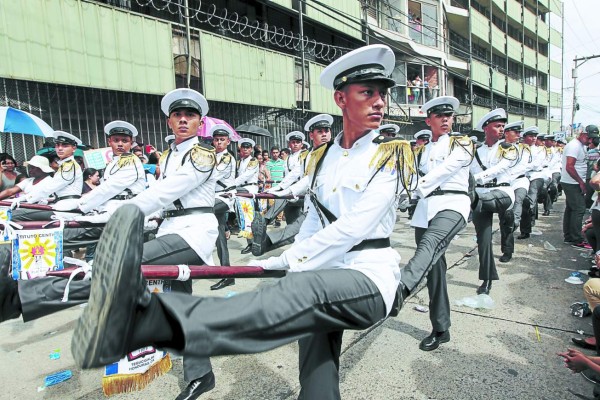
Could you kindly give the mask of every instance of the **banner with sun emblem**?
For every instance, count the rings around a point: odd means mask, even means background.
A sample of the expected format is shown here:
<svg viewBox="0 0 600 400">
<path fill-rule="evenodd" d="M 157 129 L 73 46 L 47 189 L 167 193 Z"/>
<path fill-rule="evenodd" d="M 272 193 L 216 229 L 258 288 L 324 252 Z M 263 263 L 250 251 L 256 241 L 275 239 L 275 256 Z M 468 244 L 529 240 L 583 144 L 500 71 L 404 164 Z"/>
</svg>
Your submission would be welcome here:
<svg viewBox="0 0 600 400">
<path fill-rule="evenodd" d="M 248 239 L 252 239 L 253 235 L 251 229 L 251 225 L 254 218 L 255 212 L 260 212 L 260 204 L 253 199 L 249 198 L 240 197 L 236 197 L 235 203 L 236 207 L 236 212 L 238 219 L 240 231 L 240 236 Z"/>
<path fill-rule="evenodd" d="M 32 279 L 45 276 L 48 271 L 63 269 L 63 228 L 50 229 L 15 231 L 15 237 L 12 242 L 12 276 L 14 280 L 24 279 L 22 280 Z"/>
<path fill-rule="evenodd" d="M 7 222 L 11 221 L 12 215 L 12 211 L 10 207 L 5 206 L 1 206 L 0 209 L 0 221 L 4 221 Z M 10 241 L 10 237 L 9 230 L 7 229 L 1 229 L 0 237 L 0 241 Z"/>
</svg>

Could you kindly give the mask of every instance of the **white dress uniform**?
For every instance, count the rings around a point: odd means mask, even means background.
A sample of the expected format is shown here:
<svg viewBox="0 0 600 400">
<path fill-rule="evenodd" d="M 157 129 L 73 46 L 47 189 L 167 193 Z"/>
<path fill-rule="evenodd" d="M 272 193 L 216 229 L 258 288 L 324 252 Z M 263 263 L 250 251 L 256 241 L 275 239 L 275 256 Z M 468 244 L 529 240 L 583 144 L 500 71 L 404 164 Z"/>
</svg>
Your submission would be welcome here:
<svg viewBox="0 0 600 400">
<path fill-rule="evenodd" d="M 236 163 L 234 158 L 229 151 L 225 150 L 216 154 L 216 166 L 213 173 L 215 174 L 217 179 L 216 184 L 216 190 L 215 197 L 227 204 L 230 211 L 233 211 L 234 197 L 222 196 L 223 194 L 228 193 L 235 194 L 235 188 L 230 189 L 235 186 L 236 167 Z"/>
<path fill-rule="evenodd" d="M 436 142 L 430 142 L 424 146 L 420 160 L 419 171 L 425 174 L 418 182 L 416 193 L 420 198 L 412 218 L 411 226 L 416 227 L 427 228 L 429 222 L 440 210 L 454 210 L 460 213 L 466 222 L 470 212 L 470 201 L 468 197 L 468 187 L 469 171 L 468 167 L 472 159 L 472 154 L 457 143 L 452 150 L 450 144 L 451 136 L 446 134 L 439 137 Z M 428 196 L 438 188 L 444 191 L 450 191 L 465 192 L 465 194 L 458 194 L 448 193 L 441 196 Z M 471 147 L 470 140 L 465 146 Z"/>
<path fill-rule="evenodd" d="M 200 207 L 213 207 L 215 199 L 216 176 L 212 172 L 215 161 L 214 153 L 203 150 L 198 150 L 198 159 L 194 161 L 194 146 L 200 146 L 196 136 L 177 145 L 173 143 L 168 151 L 161 156 L 160 164 L 161 176 L 154 185 L 141 193 L 133 199 L 127 201 L 139 207 L 146 216 L 161 210 L 165 212 L 177 210 L 173 202 L 179 200 L 183 209 L 188 209 Z M 156 237 L 172 234 L 179 235 L 208 266 L 213 264 L 212 254 L 218 233 L 217 228 L 217 220 L 212 212 L 208 212 L 170 217 L 166 217 L 160 226 Z"/>
<path fill-rule="evenodd" d="M 284 178 L 283 178 L 276 188 L 280 189 L 286 189 L 288 188 L 302 178 L 304 171 L 304 162 L 308 152 L 307 150 L 301 150 L 296 152 L 289 155 L 286 161 L 285 166 Z"/>
<path fill-rule="evenodd" d="M 476 159 L 471 164 L 471 171 L 478 185 L 476 189 L 477 193 L 486 193 L 496 189 L 504 192 L 511 198 L 511 209 L 514 202 L 514 191 L 511 186 L 512 180 L 512 174 L 509 169 L 515 164 L 516 160 L 509 159 L 502 156 L 502 152 L 499 148 L 504 141 L 499 141 L 491 146 L 484 144 L 477 148 L 477 153 L 485 169 L 485 171 Z M 491 187 L 479 187 L 487 184 Z"/>
<path fill-rule="evenodd" d="M 48 184 L 41 185 L 35 185 L 32 190 L 24 199 L 30 203 L 36 203 L 47 200 L 50 195 L 54 194 L 57 201 L 51 206 L 56 210 L 72 210 L 76 209 L 81 195 L 83 184 L 83 177 L 81 169 L 79 165 L 75 160 L 73 156 L 58 161 L 59 167 Z"/>
<path fill-rule="evenodd" d="M 134 197 L 146 189 L 146 178 L 142 163 L 138 157 L 132 154 L 123 154 L 120 156 L 115 156 L 106 167 L 103 176 L 101 184 L 82 197 L 78 207 L 85 213 L 95 210 L 102 211 L 118 206 L 122 201 Z"/>
<path fill-rule="evenodd" d="M 235 178 L 235 186 L 239 188 L 243 188 L 254 194 L 258 192 L 258 185 L 259 165 L 258 161 L 255 157 L 249 156 L 245 158 L 238 160 L 237 174 L 237 178 Z"/>
</svg>

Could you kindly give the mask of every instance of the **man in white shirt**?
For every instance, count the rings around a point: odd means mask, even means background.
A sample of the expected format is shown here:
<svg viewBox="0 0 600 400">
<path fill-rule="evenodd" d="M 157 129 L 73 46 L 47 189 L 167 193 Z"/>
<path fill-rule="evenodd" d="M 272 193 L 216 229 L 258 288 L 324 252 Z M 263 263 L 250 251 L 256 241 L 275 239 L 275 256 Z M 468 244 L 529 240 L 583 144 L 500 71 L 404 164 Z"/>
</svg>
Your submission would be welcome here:
<svg viewBox="0 0 600 400">
<path fill-rule="evenodd" d="M 548 172 L 550 176 L 550 182 L 549 180 L 547 190 L 548 192 L 544 202 L 544 216 L 549 216 L 553 208 L 553 203 L 556 202 L 558 192 L 557 187 L 560 180 L 560 173 L 562 166 L 562 153 L 556 145 L 555 135 L 546 135 L 545 140 L 546 151 L 550 154 L 550 159 L 548 167 Z"/>
<path fill-rule="evenodd" d="M 385 45 L 372 45 L 355 50 L 338 59 L 322 72 L 321 83 L 334 91 L 334 98 L 343 115 L 343 130 L 329 147 L 322 146 L 309 165 L 312 191 L 321 211 L 311 207 L 295 244 L 278 256 L 252 263 L 267 269 L 289 270 L 289 274 L 273 285 L 229 298 L 199 298 L 183 295 L 152 295 L 145 289 L 139 268 L 141 257 L 137 249 L 118 245 L 121 237 L 136 240 L 118 227 L 140 224 L 141 214 L 133 207 L 118 210 L 107 227 L 108 233 L 100 243 L 96 262 L 89 306 L 85 308 L 73 336 L 72 351 L 77 364 L 87 370 L 118 359 L 131 348 L 153 343 L 159 347 L 174 348 L 186 355 L 204 356 L 262 352 L 299 340 L 301 399 L 339 399 L 339 359 L 343 331 L 347 329 L 364 329 L 384 318 L 403 301 L 396 292 L 400 281 L 399 254 L 390 247 L 389 237 L 394 226 L 400 178 L 406 176 L 408 165 L 399 155 L 408 153 L 407 142 L 388 143 L 378 137 L 377 129 L 383 118 L 388 90 L 395 83 L 389 77 L 395 65 L 395 54 Z M 384 154 L 390 149 L 395 156 L 392 160 Z M 320 374 L 321 367 L 332 374 Z"/>
<path fill-rule="evenodd" d="M 415 192 L 419 199 L 414 212 L 411 224 L 415 229 L 416 252 L 402 271 L 402 282 L 411 293 L 418 285 L 426 271 L 432 332 L 420 342 L 419 348 L 424 351 L 431 351 L 450 340 L 450 307 L 446 281 L 446 271 L 447 267 L 445 253 L 453 238 L 465 225 L 470 212 L 470 200 L 468 195 L 469 181 L 469 166 L 473 157 L 473 145 L 469 137 L 451 133 L 454 116 L 459 106 L 459 100 L 450 96 L 442 96 L 430 100 L 422 106 L 422 111 L 427 114 L 426 122 L 431 130 L 424 133 L 415 134 L 417 141 L 425 136 L 432 139 L 421 146 L 418 168 L 420 177 Z"/>
<path fill-rule="evenodd" d="M 566 197 L 566 204 L 563 219 L 563 230 L 564 242 L 578 248 L 584 248 L 584 239 L 581 232 L 582 223 L 585 212 L 585 196 L 587 188 L 585 181 L 587 169 L 587 147 L 592 139 L 600 137 L 598 127 L 594 125 L 588 125 L 582 133 L 575 139 L 571 141 L 563 148 L 561 178 L 561 185 Z"/>
<path fill-rule="evenodd" d="M 485 132 L 485 142 L 475 150 L 475 160 L 471 165 L 471 171 L 476 183 L 476 200 L 473 212 L 473 221 L 477 236 L 479 263 L 479 279 L 484 281 L 477 290 L 478 294 L 489 294 L 493 280 L 499 279 L 493 254 L 492 234 L 493 216 L 496 212 L 499 216 L 500 221 L 505 223 L 510 220 L 505 217 L 505 213 L 512 207 L 514 200 L 514 191 L 511 186 L 513 177 L 509 170 L 518 160 L 517 148 L 512 144 L 505 143 L 503 139 L 504 127 L 507 121 L 506 112 L 500 108 L 491 111 L 479 120 L 476 130 Z M 507 230 L 514 229 L 511 225 Z"/>
</svg>

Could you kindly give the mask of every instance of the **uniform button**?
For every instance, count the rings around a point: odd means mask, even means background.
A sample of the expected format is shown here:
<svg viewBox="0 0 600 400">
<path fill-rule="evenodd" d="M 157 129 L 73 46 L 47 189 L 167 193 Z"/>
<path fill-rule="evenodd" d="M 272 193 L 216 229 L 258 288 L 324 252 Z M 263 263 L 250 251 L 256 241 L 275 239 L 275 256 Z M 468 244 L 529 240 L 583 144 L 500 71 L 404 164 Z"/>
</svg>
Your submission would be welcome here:
<svg viewBox="0 0 600 400">
<path fill-rule="evenodd" d="M 346 151 L 344 151 L 343 154 L 344 157 L 347 157 L 348 156 L 348 152 Z"/>
<path fill-rule="evenodd" d="M 305 256 L 303 258 L 304 261 L 308 259 L 307 258 L 309 257 Z"/>
<path fill-rule="evenodd" d="M 360 188 L 361 187 L 357 184 L 356 183 L 355 187 L 358 191 Z"/>
<path fill-rule="evenodd" d="M 302 259 L 298 259 L 298 263 L 300 263 L 304 261 Z"/>
<path fill-rule="evenodd" d="M 335 187 L 331 190 L 334 192 L 336 192 L 336 188 Z"/>
</svg>

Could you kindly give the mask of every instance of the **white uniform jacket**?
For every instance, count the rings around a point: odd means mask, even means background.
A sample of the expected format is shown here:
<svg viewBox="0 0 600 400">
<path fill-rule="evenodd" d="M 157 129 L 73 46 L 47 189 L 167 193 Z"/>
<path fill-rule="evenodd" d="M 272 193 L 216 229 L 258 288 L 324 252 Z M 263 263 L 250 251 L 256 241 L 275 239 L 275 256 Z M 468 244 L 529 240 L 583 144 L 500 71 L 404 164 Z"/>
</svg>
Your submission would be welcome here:
<svg viewBox="0 0 600 400">
<path fill-rule="evenodd" d="M 308 154 L 308 150 L 301 150 L 295 153 L 290 154 L 286 161 L 285 166 L 284 178 L 282 180 L 277 186 L 282 189 L 286 189 L 301 179 L 304 174 L 305 168 L 305 161 Z"/>
<path fill-rule="evenodd" d="M 258 193 L 258 185 L 259 163 L 257 159 L 253 157 L 249 156 L 245 158 L 238 160 L 237 174 L 237 178 L 235 178 L 235 186 L 243 188 L 247 190 L 251 193 Z"/>
<path fill-rule="evenodd" d="M 478 185 L 491 184 L 495 178 L 497 184 L 508 184 L 508 186 L 487 187 L 476 187 L 477 193 L 485 193 L 496 189 L 504 192 L 511 198 L 511 209 L 514 202 L 514 191 L 510 185 L 512 184 L 512 176 L 510 169 L 518 159 L 510 159 L 503 156 L 503 152 L 499 147 L 503 141 L 499 141 L 489 147 L 485 143 L 476 149 L 480 161 L 486 169 L 484 170 L 477 159 L 472 162 L 470 169 Z M 517 157 L 515 149 L 515 158 Z"/>
<path fill-rule="evenodd" d="M 235 188 L 234 190 L 235 182 L 236 162 L 233 156 L 226 150 L 216 154 L 216 161 L 217 163 L 214 172 L 217 179 L 216 184 L 216 190 L 215 197 L 226 203 L 231 211 L 233 211 L 234 197 L 220 196 L 226 193 L 235 193 Z"/>
<path fill-rule="evenodd" d="M 530 182 L 526 175 L 527 171 L 531 170 L 531 164 L 533 160 L 532 152 L 529 146 L 521 143 L 522 144 L 516 144 L 518 151 L 518 161 L 510 170 L 513 180 L 511 186 L 514 190 L 522 188 L 528 191 Z"/>
<path fill-rule="evenodd" d="M 58 161 L 59 167 L 50 181 L 42 185 L 35 185 L 31 191 L 25 198 L 28 203 L 35 203 L 47 200 L 50 195 L 55 194 L 58 201 L 51 206 L 57 210 L 73 210 L 77 208 L 82 191 L 83 185 L 83 176 L 79 164 L 75 161 L 73 155 L 63 160 Z M 60 200 L 63 197 L 69 197 L 74 196 L 75 198 Z"/>
<path fill-rule="evenodd" d="M 179 200 L 184 209 L 199 207 L 213 207 L 215 199 L 216 175 L 213 170 L 216 162 L 214 151 L 210 151 L 200 145 L 197 136 L 176 145 L 174 142 L 161 158 L 160 163 L 161 176 L 154 185 L 145 190 L 133 199 L 123 202 L 134 204 L 141 208 L 146 216 L 160 210 L 175 210 L 174 201 Z M 218 234 L 218 223 L 213 213 L 201 213 L 165 218 L 159 228 L 157 237 L 172 234 L 179 235 L 197 254 L 207 265 L 213 265 L 212 254 Z"/>
<path fill-rule="evenodd" d="M 392 307 L 400 277 L 400 256 L 393 248 L 373 249 L 349 252 L 351 248 L 366 239 L 389 238 L 394 228 L 398 201 L 398 172 L 388 167 L 378 169 L 372 162 L 380 145 L 372 142 L 378 135 L 377 131 L 372 131 L 356 141 L 350 150 L 340 147 L 341 132 L 335 139 L 328 151 L 316 176 L 313 190 L 319 201 L 338 218 L 330 225 L 326 220 L 324 228 L 314 207 L 309 208 L 307 216 L 293 245 L 279 256 L 266 260 L 265 267 L 275 269 L 288 269 L 293 272 L 338 268 L 353 269 L 359 271 L 371 279 L 378 288 L 385 302 L 388 313 Z M 314 175 L 311 171 L 310 179 L 311 183 Z"/>
<path fill-rule="evenodd" d="M 138 157 L 132 154 L 127 153 L 120 156 L 115 156 L 111 162 L 106 166 L 103 176 L 101 184 L 83 196 L 79 204 L 79 208 L 86 213 L 93 210 L 103 211 L 108 208 L 112 208 L 120 204 L 128 197 L 132 195 L 135 196 L 144 191 L 147 185 L 146 180 L 146 175 L 142 163 Z M 120 199 L 114 199 L 115 196 L 124 196 Z"/>
<path fill-rule="evenodd" d="M 423 148 L 418 169 L 424 176 L 420 177 L 415 193 L 420 198 L 412 218 L 411 227 L 427 228 L 431 219 L 439 212 L 445 210 L 453 210 L 459 212 L 467 222 L 470 211 L 470 200 L 468 196 L 469 178 L 469 166 L 471 162 L 473 148 L 471 140 L 467 137 L 461 138 L 452 138 L 456 141 L 460 140 L 461 144 L 457 142 L 451 146 L 451 135 L 445 134 L 435 142 L 430 142 Z M 465 194 L 449 194 L 428 196 L 438 188 L 444 191 L 456 191 L 465 192 Z"/>
<path fill-rule="evenodd" d="M 528 176 L 530 181 L 538 178 L 545 179 L 547 174 L 544 169 L 547 165 L 546 152 L 544 146 L 531 146 L 533 160 L 532 162 L 530 171 L 528 171 Z"/>
<path fill-rule="evenodd" d="M 559 148 L 553 147 L 552 150 L 552 157 L 550 162 L 549 163 L 548 167 L 550 174 L 555 173 L 560 173 L 562 168 L 562 152 Z"/>
</svg>

